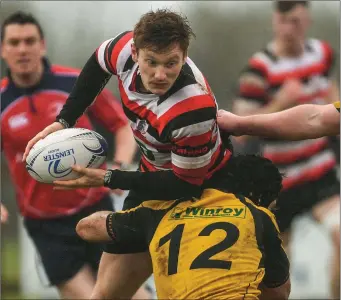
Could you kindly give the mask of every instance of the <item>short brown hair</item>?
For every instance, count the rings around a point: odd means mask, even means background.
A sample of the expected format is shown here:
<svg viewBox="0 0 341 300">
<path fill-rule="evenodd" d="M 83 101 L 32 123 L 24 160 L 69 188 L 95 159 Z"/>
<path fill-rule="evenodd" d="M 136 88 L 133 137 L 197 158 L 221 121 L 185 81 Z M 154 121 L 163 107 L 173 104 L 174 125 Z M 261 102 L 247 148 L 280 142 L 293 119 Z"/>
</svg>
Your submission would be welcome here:
<svg viewBox="0 0 341 300">
<path fill-rule="evenodd" d="M 159 9 L 155 11 L 150 11 L 143 15 L 135 26 L 134 29 L 134 43 L 137 49 L 147 48 L 156 52 L 162 52 L 168 50 L 170 46 L 172 46 L 177 42 L 185 54 L 188 49 L 190 40 L 192 36 L 195 37 L 195 35 L 189 24 L 187 17 L 183 16 L 168 9 Z"/>
<path fill-rule="evenodd" d="M 295 1 L 287 0 L 284 0 L 280 1 L 275 1 L 275 8 L 278 12 L 283 13 L 289 12 L 290 11 L 296 7 L 297 5 L 301 5 L 305 7 L 308 7 L 309 5 L 309 1 Z"/>
</svg>

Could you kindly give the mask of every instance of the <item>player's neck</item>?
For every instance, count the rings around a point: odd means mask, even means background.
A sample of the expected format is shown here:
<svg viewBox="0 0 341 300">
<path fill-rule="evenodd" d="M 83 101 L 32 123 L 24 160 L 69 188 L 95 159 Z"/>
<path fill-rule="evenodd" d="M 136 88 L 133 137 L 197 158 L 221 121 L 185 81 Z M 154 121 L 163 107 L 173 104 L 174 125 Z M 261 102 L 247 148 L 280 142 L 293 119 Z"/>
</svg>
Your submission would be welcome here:
<svg viewBox="0 0 341 300">
<path fill-rule="evenodd" d="M 21 88 L 28 88 L 33 87 L 39 83 L 42 77 L 44 68 L 42 61 L 38 66 L 38 67 L 37 71 L 27 74 L 21 74 L 11 73 L 11 75 L 12 79 L 16 86 L 20 87 Z"/>
<path fill-rule="evenodd" d="M 297 43 L 297 44 L 291 47 L 288 47 L 286 43 L 279 39 L 274 39 L 273 44 L 273 49 L 276 55 L 276 56 L 283 57 L 295 58 L 301 56 L 304 52 L 305 45 L 304 41 L 301 41 L 301 43 Z"/>
</svg>

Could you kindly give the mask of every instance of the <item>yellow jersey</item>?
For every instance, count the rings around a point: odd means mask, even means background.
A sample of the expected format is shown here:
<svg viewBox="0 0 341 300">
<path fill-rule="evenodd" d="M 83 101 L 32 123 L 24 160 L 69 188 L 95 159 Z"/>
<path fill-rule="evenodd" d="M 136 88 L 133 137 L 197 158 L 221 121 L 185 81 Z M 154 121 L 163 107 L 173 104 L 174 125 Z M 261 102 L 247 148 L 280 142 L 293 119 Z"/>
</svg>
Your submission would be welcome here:
<svg viewBox="0 0 341 300">
<path fill-rule="evenodd" d="M 257 299 L 260 294 L 259 284 L 263 282 L 267 287 L 276 287 L 286 282 L 289 276 L 289 263 L 280 240 L 278 227 L 273 215 L 269 210 L 255 205 L 249 200 L 243 197 L 215 189 L 206 189 L 200 199 L 165 201 L 146 201 L 136 208 L 111 214 L 107 220 L 107 228 L 114 238 L 112 242 L 121 248 L 121 253 L 143 252 L 149 250 L 152 259 L 154 275 L 158 299 Z"/>
<path fill-rule="evenodd" d="M 340 101 L 337 101 L 333 103 L 336 109 L 340 112 Z"/>
</svg>

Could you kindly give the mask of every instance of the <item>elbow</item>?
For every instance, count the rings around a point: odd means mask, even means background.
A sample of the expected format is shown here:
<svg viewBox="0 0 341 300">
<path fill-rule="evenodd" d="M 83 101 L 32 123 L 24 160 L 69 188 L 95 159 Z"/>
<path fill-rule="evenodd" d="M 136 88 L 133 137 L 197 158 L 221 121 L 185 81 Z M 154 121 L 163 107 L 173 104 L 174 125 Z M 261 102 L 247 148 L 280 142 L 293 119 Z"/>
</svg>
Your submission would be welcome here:
<svg viewBox="0 0 341 300">
<path fill-rule="evenodd" d="M 87 217 L 80 220 L 76 226 L 76 232 L 79 236 L 82 239 L 89 242 L 103 242 L 112 241 L 107 232 L 106 221 L 107 215 L 112 212 L 106 211 L 101 212 L 97 212 Z"/>
<path fill-rule="evenodd" d="M 89 223 L 87 219 L 88 218 L 84 218 L 79 221 L 76 226 L 76 232 L 80 238 L 84 240 L 88 240 L 89 236 L 88 238 L 87 232 L 88 232 L 87 228 L 89 228 Z"/>
</svg>

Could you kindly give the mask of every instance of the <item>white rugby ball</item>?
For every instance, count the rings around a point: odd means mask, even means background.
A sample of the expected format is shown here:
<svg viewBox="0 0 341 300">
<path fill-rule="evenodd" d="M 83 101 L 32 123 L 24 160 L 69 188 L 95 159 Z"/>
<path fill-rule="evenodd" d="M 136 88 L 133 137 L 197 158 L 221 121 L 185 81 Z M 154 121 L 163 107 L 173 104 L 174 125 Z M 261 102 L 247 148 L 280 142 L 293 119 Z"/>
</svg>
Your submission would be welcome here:
<svg viewBox="0 0 341 300">
<path fill-rule="evenodd" d="M 37 181 L 45 183 L 51 183 L 56 180 L 65 180 L 75 179 L 80 176 L 72 170 L 71 166 L 75 164 L 88 168 L 96 168 L 102 165 L 106 159 L 108 147 L 106 140 L 99 134 L 91 130 L 80 128 L 69 128 L 54 132 L 36 143 L 30 151 L 26 160 L 26 168 L 29 174 Z"/>
</svg>

